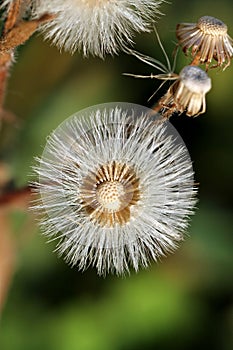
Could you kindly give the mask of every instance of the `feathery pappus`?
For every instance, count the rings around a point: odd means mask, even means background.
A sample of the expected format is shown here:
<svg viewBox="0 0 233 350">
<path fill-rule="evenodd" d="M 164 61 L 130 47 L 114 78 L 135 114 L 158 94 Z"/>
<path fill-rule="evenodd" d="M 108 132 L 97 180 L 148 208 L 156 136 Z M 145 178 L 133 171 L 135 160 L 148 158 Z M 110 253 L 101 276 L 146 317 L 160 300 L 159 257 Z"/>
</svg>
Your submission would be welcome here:
<svg viewBox="0 0 233 350">
<path fill-rule="evenodd" d="M 98 274 L 103 275 L 110 272 L 120 275 L 130 271 L 131 266 L 136 272 L 141 267 L 147 267 L 150 263 L 175 250 L 184 238 L 189 222 L 189 217 L 194 212 L 196 188 L 194 184 L 192 164 L 186 147 L 176 131 L 169 122 L 160 125 L 151 116 L 154 111 L 138 105 L 123 103 L 114 103 L 94 106 L 79 112 L 66 120 L 49 136 L 42 157 L 37 160 L 36 172 L 40 179 L 35 185 L 35 191 L 39 196 L 33 206 L 34 211 L 42 214 L 39 219 L 42 231 L 49 239 L 57 241 L 57 252 L 65 258 L 67 262 L 81 270 L 85 270 L 90 266 L 96 267 Z"/>
<path fill-rule="evenodd" d="M 73 53 L 77 50 L 83 52 L 83 56 L 94 55 L 102 58 L 107 54 L 116 54 L 121 50 L 125 50 L 127 46 L 133 44 L 133 37 L 136 32 L 147 32 L 151 30 L 151 25 L 154 21 L 161 13 L 159 9 L 163 0 L 52 0 L 48 1 L 40 0 L 34 0 L 34 16 L 40 16 L 44 13 L 50 13 L 54 15 L 54 19 L 41 27 L 44 33 L 46 39 L 51 39 L 53 43 L 61 49 Z"/>
</svg>

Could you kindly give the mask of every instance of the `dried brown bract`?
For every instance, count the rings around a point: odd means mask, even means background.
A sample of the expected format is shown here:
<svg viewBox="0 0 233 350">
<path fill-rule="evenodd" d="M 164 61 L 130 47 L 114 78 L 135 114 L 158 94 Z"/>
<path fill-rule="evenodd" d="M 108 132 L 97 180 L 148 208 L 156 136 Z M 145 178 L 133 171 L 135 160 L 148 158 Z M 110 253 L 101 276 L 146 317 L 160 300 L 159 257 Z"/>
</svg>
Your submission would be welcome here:
<svg viewBox="0 0 233 350">
<path fill-rule="evenodd" d="M 182 23 L 177 25 L 176 31 L 176 35 L 178 39 L 180 45 L 185 53 L 191 48 L 191 54 L 194 59 L 192 64 L 198 65 L 199 64 L 206 63 L 206 68 L 207 70 L 212 60 L 213 59 L 217 61 L 216 65 L 211 67 L 224 66 L 224 69 L 230 65 L 230 61 L 233 55 L 233 42 L 232 38 L 228 35 L 227 31 L 228 29 L 225 23 L 218 19 L 214 17 L 208 16 L 203 16 L 195 23 Z"/>
</svg>

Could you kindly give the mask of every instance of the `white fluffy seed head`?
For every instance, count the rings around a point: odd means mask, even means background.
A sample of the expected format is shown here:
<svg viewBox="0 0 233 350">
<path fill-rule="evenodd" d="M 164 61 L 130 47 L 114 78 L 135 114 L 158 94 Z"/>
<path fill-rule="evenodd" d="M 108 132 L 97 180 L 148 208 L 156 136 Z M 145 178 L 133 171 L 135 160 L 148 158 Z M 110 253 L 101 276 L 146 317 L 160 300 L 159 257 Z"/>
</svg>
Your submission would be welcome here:
<svg viewBox="0 0 233 350">
<path fill-rule="evenodd" d="M 208 76 L 207 73 L 200 68 L 196 66 L 185 66 L 181 71 L 179 75 L 179 79 L 181 80 L 188 90 L 194 93 L 201 94 L 206 94 L 211 88 L 211 80 Z"/>
<path fill-rule="evenodd" d="M 149 31 L 152 23 L 160 13 L 159 7 L 163 0 L 52 0 L 48 1 L 42 0 L 34 0 L 34 10 L 35 16 L 40 16 L 42 13 L 47 12 L 54 14 L 55 19 L 43 25 L 42 29 L 45 33 L 45 37 L 52 40 L 52 42 L 60 48 L 73 53 L 77 50 L 82 51 L 85 57 L 91 54 L 95 56 L 103 57 L 107 54 L 115 54 L 120 50 L 124 50 L 130 44 L 132 44 L 132 39 L 135 32 L 142 32 Z"/>
<path fill-rule="evenodd" d="M 40 222 L 44 234 L 50 238 L 57 240 L 57 251 L 72 265 L 77 265 L 79 269 L 84 270 L 90 265 L 96 267 L 98 274 L 103 275 L 109 272 L 120 274 L 128 272 L 131 266 L 137 271 L 141 265 L 146 267 L 150 262 L 174 250 L 182 240 L 195 204 L 192 165 L 186 148 L 179 136 L 169 122 L 164 125 L 159 125 L 148 116 L 152 111 L 140 106 L 122 103 L 95 106 L 80 112 L 63 122 L 50 136 L 38 165 L 35 169 L 40 178 L 35 190 L 40 197 L 35 203 L 33 209 L 43 213 Z"/>
</svg>

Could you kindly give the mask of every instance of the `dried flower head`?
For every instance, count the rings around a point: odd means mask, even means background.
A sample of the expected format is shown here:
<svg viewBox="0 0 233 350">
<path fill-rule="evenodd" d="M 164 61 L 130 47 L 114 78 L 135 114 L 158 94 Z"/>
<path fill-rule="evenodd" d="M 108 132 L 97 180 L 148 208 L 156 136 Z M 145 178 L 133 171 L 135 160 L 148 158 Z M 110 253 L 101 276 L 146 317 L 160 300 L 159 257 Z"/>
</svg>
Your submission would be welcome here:
<svg viewBox="0 0 233 350">
<path fill-rule="evenodd" d="M 198 116 L 206 111 L 205 95 L 211 88 L 211 80 L 206 73 L 200 68 L 196 66 L 187 66 L 183 68 L 179 74 L 174 73 L 176 62 L 176 55 L 172 66 L 156 30 L 155 32 L 160 47 L 165 57 L 166 64 L 164 64 L 158 60 L 135 51 L 131 50 L 130 53 L 143 62 L 151 66 L 159 71 L 159 74 L 143 75 L 138 75 L 126 73 L 124 74 L 138 78 L 147 78 L 158 79 L 163 81 L 157 90 L 152 95 L 149 100 L 153 97 L 163 84 L 167 81 L 175 81 L 170 87 L 167 92 L 157 103 L 153 110 L 161 113 L 162 115 L 161 121 L 170 117 L 174 113 L 176 112 L 180 114 L 184 112 L 189 116 Z"/>
<path fill-rule="evenodd" d="M 65 257 L 68 262 L 83 270 L 91 265 L 96 267 L 100 275 L 111 271 L 120 274 L 128 272 L 131 265 L 137 272 L 140 266 L 147 267 L 151 259 L 155 260 L 174 250 L 183 239 L 188 223 L 188 216 L 192 214 L 195 201 L 194 196 L 193 174 L 191 162 L 186 148 L 179 136 L 169 122 L 164 125 L 159 125 L 147 116 L 154 112 L 142 106 L 121 103 L 96 106 L 80 112 L 62 123 L 49 137 L 42 157 L 36 171 L 39 176 L 39 181 L 36 185 L 36 191 L 40 196 L 39 203 L 35 202 L 34 209 L 46 214 L 40 220 L 43 231 L 49 238 L 58 240 L 57 247 L 58 252 Z"/>
<path fill-rule="evenodd" d="M 133 33 L 149 31 L 151 23 L 154 19 L 160 13 L 158 9 L 163 0 L 53 0 L 49 1 L 39 0 L 35 0 L 35 15 L 40 15 L 45 12 L 53 13 L 55 16 L 54 20 L 46 24 L 42 28 L 46 34 L 46 38 L 51 39 L 59 48 L 73 53 L 77 50 L 83 51 L 84 56 L 92 55 L 102 57 L 106 54 L 116 54 L 120 49 L 125 49 L 128 44 L 132 44 Z"/>
<path fill-rule="evenodd" d="M 211 80 L 206 73 L 200 68 L 196 66 L 185 66 L 177 77 L 177 79 L 169 88 L 165 95 L 159 100 L 158 105 L 158 111 L 162 108 L 162 112 L 165 118 L 170 117 L 174 112 L 178 112 L 180 114 L 185 112 L 187 116 L 197 116 L 206 112 L 206 105 L 205 96 L 207 92 L 211 90 Z"/>
<path fill-rule="evenodd" d="M 224 69 L 230 65 L 230 61 L 233 55 L 233 42 L 232 38 L 228 35 L 227 31 L 228 29 L 225 23 L 218 19 L 214 17 L 208 16 L 204 16 L 199 19 L 197 23 L 182 23 L 177 25 L 176 34 L 180 45 L 185 53 L 186 53 L 188 49 L 192 48 L 191 53 L 192 57 L 194 57 L 196 64 L 202 63 L 206 63 L 207 69 L 213 58 L 217 61 L 217 66 L 225 66 Z"/>
</svg>

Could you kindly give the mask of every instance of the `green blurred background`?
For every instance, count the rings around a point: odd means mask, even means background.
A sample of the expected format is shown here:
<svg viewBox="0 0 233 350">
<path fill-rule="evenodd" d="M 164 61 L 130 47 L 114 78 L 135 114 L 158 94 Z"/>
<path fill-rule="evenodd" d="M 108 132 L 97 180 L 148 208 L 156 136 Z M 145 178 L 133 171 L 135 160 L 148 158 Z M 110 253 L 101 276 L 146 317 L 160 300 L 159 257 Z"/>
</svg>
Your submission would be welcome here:
<svg viewBox="0 0 233 350">
<path fill-rule="evenodd" d="M 171 121 L 185 141 L 193 161 L 196 181 L 200 183 L 198 208 L 189 228 L 189 236 L 176 253 L 151 267 L 125 278 L 108 276 L 104 279 L 97 276 L 95 270 L 90 269 L 84 273 L 68 266 L 52 252 L 54 244 L 45 244 L 45 239 L 41 236 L 31 215 L 22 210 L 11 210 L 8 214 L 16 247 L 15 272 L 0 321 L 0 350 L 88 350 L 195 349 L 199 348 L 229 350 L 233 348 L 233 319 L 232 284 L 233 261 L 231 252 L 232 230 L 233 165 L 232 161 L 233 99 L 233 65 L 223 72 L 219 69 L 208 71 L 212 79 L 213 88 L 207 96 L 207 112 L 200 117 L 172 116 Z M 10 168 L 14 186 L 19 187 L 25 186 L 29 180 L 34 157 L 41 155 L 48 134 L 70 115 L 86 107 L 101 103 L 121 101 L 151 106 L 165 90 L 161 90 L 150 104 L 147 100 L 159 84 L 153 80 L 143 80 L 126 77 L 121 73 L 150 74 L 153 70 L 135 58 L 122 53 L 113 58 L 108 57 L 103 61 L 97 58 L 83 59 L 78 53 L 73 56 L 62 53 L 42 40 L 42 35 L 35 35 L 17 51 L 16 62 L 11 70 L 6 107 L 17 115 L 18 125 L 4 124 L 0 141 L 0 157 Z M 233 38 L 232 1 L 178 1 L 162 4 L 161 11 L 166 14 L 157 21 L 157 29 L 170 57 L 174 48 L 176 24 L 182 22 L 195 22 L 200 16 L 209 15 L 222 19 L 229 26 L 229 33 Z M 135 49 L 150 56 L 163 60 L 155 35 L 155 33 L 137 35 Z M 190 61 L 179 52 L 177 64 L 177 72 Z"/>
</svg>

